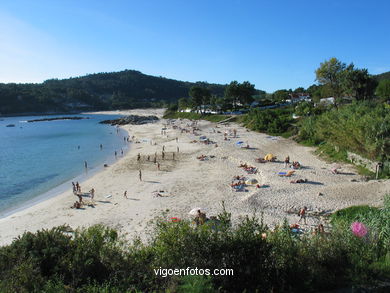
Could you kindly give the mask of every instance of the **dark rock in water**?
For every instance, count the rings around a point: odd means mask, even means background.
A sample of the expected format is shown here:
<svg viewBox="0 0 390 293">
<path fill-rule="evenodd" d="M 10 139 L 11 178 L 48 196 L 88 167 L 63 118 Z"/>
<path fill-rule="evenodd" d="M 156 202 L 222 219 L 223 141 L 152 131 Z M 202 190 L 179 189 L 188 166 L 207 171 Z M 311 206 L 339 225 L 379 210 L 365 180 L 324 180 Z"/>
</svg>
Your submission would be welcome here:
<svg viewBox="0 0 390 293">
<path fill-rule="evenodd" d="M 15 124 L 9 124 L 7 125 L 5 126 L 7 127 L 15 127 Z"/>
<path fill-rule="evenodd" d="M 64 120 L 76 120 L 89 119 L 89 117 L 55 117 L 53 118 L 47 118 L 39 119 L 29 120 L 26 122 L 40 122 L 47 121 Z"/>
<path fill-rule="evenodd" d="M 129 115 L 127 116 L 112 120 L 105 120 L 98 123 L 104 124 L 117 125 L 128 125 L 126 124 L 140 125 L 149 123 L 153 123 L 159 120 L 160 119 L 156 116 L 145 116 L 133 115 Z"/>
</svg>

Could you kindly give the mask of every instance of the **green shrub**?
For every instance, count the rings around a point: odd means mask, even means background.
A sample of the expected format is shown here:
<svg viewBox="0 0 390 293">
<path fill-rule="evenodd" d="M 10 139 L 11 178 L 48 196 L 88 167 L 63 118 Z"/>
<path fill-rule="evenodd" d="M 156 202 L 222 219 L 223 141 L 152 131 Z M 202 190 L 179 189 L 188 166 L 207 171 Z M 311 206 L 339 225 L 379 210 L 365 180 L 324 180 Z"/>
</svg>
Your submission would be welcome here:
<svg viewBox="0 0 390 293">
<path fill-rule="evenodd" d="M 362 205 L 360 206 L 353 206 L 339 210 L 332 214 L 331 216 L 331 220 L 333 224 L 337 224 L 337 222 L 341 222 L 342 221 L 350 223 L 357 221 L 363 218 L 364 217 L 370 216 L 371 213 L 374 214 L 380 213 L 380 210 L 378 208 L 367 206 L 369 205 Z"/>
<path fill-rule="evenodd" d="M 168 110 L 164 114 L 163 118 L 168 119 L 179 119 L 200 120 L 205 120 L 213 122 L 219 122 L 226 119 L 230 118 L 232 116 L 227 115 L 207 114 L 203 114 L 192 112 L 180 112 Z"/>
<path fill-rule="evenodd" d="M 211 278 L 207 278 L 203 276 L 186 276 L 181 279 L 181 283 L 177 289 L 177 293 L 213 293 L 217 292 L 213 287 L 212 283 Z"/>
<path fill-rule="evenodd" d="M 244 218 L 233 226 L 231 222 L 231 215 L 224 209 L 211 226 L 207 224 L 197 227 L 186 221 L 174 223 L 161 219 L 156 222 L 155 230 L 149 242 L 143 243 L 136 239 L 132 244 L 122 240 L 115 230 L 99 225 L 69 233 L 65 226 L 35 233 L 26 233 L 11 244 L 0 248 L 0 292 L 89 292 L 93 293 L 142 292 L 216 292 L 268 292 L 315 292 L 353 286 L 366 285 L 378 279 L 389 279 L 390 241 L 390 197 L 386 197 L 383 209 L 379 209 L 366 206 L 354 207 L 338 211 L 332 216 L 333 230 L 328 234 L 298 236 L 292 233 L 287 222 L 270 232 L 261 220 L 253 216 Z M 168 269 L 209 269 L 211 273 L 215 269 L 233 269 L 233 276 L 169 276 L 163 277 L 155 274 L 155 269 Z M 351 222 L 357 220 L 365 223 L 369 230 L 368 236 L 362 238 L 356 237 L 350 230 Z"/>
<path fill-rule="evenodd" d="M 292 126 L 293 119 L 292 116 L 293 108 L 281 108 L 279 109 L 268 109 L 264 110 L 258 109 L 254 109 L 244 116 L 243 121 L 245 126 L 252 130 L 269 133 L 269 134 L 278 135 L 282 134 L 288 131 Z"/>
</svg>

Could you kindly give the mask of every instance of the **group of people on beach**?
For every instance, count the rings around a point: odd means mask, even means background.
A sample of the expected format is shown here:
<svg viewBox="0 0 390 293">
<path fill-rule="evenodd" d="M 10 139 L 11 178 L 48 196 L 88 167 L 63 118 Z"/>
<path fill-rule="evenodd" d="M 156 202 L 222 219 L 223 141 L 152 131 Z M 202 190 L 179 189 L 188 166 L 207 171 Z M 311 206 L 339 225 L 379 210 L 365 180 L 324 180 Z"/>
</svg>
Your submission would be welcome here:
<svg viewBox="0 0 390 293">
<path fill-rule="evenodd" d="M 83 203 L 83 199 L 81 189 L 79 182 L 73 183 L 75 182 L 72 182 L 73 194 L 78 197 L 79 200 L 74 203 L 72 207 L 73 208 L 77 208 L 77 209 L 81 208 L 81 207 Z M 93 187 L 89 192 L 92 202 L 93 202 L 95 194 L 95 190 Z"/>
</svg>

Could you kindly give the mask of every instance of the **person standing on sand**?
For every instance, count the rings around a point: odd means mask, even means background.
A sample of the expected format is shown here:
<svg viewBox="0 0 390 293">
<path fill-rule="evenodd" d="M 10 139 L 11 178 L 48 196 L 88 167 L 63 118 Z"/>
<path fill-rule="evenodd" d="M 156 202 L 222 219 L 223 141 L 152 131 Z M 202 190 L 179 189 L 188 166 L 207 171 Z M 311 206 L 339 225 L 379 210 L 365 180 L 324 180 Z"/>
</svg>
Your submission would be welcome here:
<svg viewBox="0 0 390 293">
<path fill-rule="evenodd" d="M 76 194 L 79 199 L 79 202 L 80 204 L 83 203 L 82 196 L 80 193 L 78 193 Z"/>
<path fill-rule="evenodd" d="M 285 161 L 285 167 L 287 167 L 288 166 L 290 161 L 290 157 L 288 156 L 286 157 L 284 163 Z"/>
<path fill-rule="evenodd" d="M 139 172 L 139 180 L 142 181 L 142 173 L 140 169 Z"/>
<path fill-rule="evenodd" d="M 177 153 L 179 153 L 179 147 L 177 147 Z"/>
<path fill-rule="evenodd" d="M 127 200 L 128 199 L 127 195 L 127 191 L 124 192 L 124 196 Z"/>
<path fill-rule="evenodd" d="M 72 182 L 73 192 L 75 195 L 77 191 L 77 190 L 76 186 L 74 182 Z"/>
<path fill-rule="evenodd" d="M 163 150 L 162 154 L 162 158 L 164 161 L 165 157 L 165 154 Z"/>
<path fill-rule="evenodd" d="M 304 223 L 305 225 L 307 224 L 306 219 L 306 215 L 307 207 L 305 206 L 301 209 L 300 210 L 298 214 L 299 217 L 300 215 L 300 218 L 298 222 L 299 224 L 301 220 L 304 219 Z"/>
<path fill-rule="evenodd" d="M 165 146 L 163 145 L 162 150 L 164 153 L 165 149 Z"/>
<path fill-rule="evenodd" d="M 81 192 L 81 187 L 77 181 L 76 183 L 76 190 L 77 192 Z"/>
<path fill-rule="evenodd" d="M 137 158 L 138 163 L 139 162 L 141 157 L 140 153 L 138 153 Z"/>
<path fill-rule="evenodd" d="M 160 163 L 157 163 L 157 169 L 160 170 Z"/>
<path fill-rule="evenodd" d="M 90 191 L 91 199 L 94 200 L 95 191 L 93 187 Z"/>
</svg>

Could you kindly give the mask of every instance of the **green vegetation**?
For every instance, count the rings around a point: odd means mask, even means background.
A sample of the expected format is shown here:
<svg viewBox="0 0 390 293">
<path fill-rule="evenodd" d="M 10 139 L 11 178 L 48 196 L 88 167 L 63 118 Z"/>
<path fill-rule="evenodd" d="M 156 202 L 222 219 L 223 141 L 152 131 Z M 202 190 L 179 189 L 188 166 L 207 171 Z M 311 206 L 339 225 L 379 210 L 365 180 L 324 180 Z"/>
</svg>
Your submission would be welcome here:
<svg viewBox="0 0 390 293">
<path fill-rule="evenodd" d="M 187 96 L 189 89 L 194 85 L 206 88 L 214 95 L 222 96 L 225 89 L 225 85 L 211 84 L 200 82 L 196 83 L 184 82 L 165 78 L 146 75 L 134 70 L 126 70 L 120 72 L 91 74 L 85 76 L 60 80 L 56 79 L 48 80 L 41 84 L 0 84 L 0 114 L 24 113 L 29 112 L 65 112 L 87 110 L 97 110 L 139 108 L 150 107 L 161 107 L 166 105 L 167 103 L 176 102 L 180 97 Z"/>
<path fill-rule="evenodd" d="M 374 77 L 377 81 L 386 80 L 390 80 L 390 71 L 380 74 L 374 76 Z"/>
<path fill-rule="evenodd" d="M 381 80 L 376 90 L 376 95 L 382 99 L 384 101 L 390 100 L 390 80 Z"/>
<path fill-rule="evenodd" d="M 251 110 L 248 114 L 244 116 L 243 120 L 243 124 L 248 128 L 252 130 L 268 133 L 274 135 L 284 135 L 287 131 L 290 135 L 293 129 L 292 126 L 292 122 L 294 121 L 292 117 L 293 109 L 292 107 L 287 107 L 283 108 L 273 109 L 268 109 L 264 110 L 256 109 Z"/>
<path fill-rule="evenodd" d="M 237 109 L 239 104 L 240 105 L 246 105 L 250 104 L 254 100 L 252 96 L 256 93 L 254 85 L 246 81 L 242 83 L 241 84 L 236 81 L 232 81 L 226 88 L 224 97 L 226 101 L 225 103 L 231 105 L 232 109 Z"/>
<path fill-rule="evenodd" d="M 334 213 L 331 216 L 331 220 L 333 224 L 343 222 L 350 223 L 361 220 L 362 217 L 366 217 L 371 215 L 375 216 L 379 213 L 381 212 L 379 208 L 373 207 L 371 207 L 367 205 L 364 205 L 360 206 L 353 206 L 339 210 Z"/>
<path fill-rule="evenodd" d="M 226 115 L 221 115 L 205 114 L 201 114 L 193 112 L 179 112 L 167 111 L 164 115 L 165 120 L 166 119 L 180 119 L 201 120 L 205 120 L 213 122 L 218 122 L 222 121 L 231 117 L 232 116 Z"/>
<path fill-rule="evenodd" d="M 154 233 L 148 243 L 144 244 L 137 240 L 131 243 L 124 241 L 115 230 L 98 225 L 72 232 L 66 227 L 60 227 L 35 233 L 26 233 L 11 244 L 0 248 L 0 292 L 7 292 L 218 292 L 271 292 L 315 292 L 339 288 L 364 286 L 379 280 L 390 280 L 390 221 L 390 201 L 388 196 L 383 209 L 360 207 L 339 211 L 333 217 L 333 231 L 329 234 L 295 236 L 286 223 L 278 227 L 272 232 L 257 217 L 247 217 L 232 227 L 229 213 L 224 210 L 213 225 L 206 224 L 197 228 L 187 221 L 174 223 L 161 219 L 156 221 Z M 155 269 L 186 269 L 187 267 L 202 269 L 233 269 L 233 276 L 156 276 Z M 360 220 L 368 227 L 369 232 L 363 239 L 353 235 L 349 226 L 356 220 Z"/>
<path fill-rule="evenodd" d="M 299 140 L 308 142 L 316 145 L 320 145 L 320 151 L 328 154 L 338 159 L 345 160 L 347 150 L 361 155 L 372 160 L 386 162 L 390 161 L 390 109 L 383 104 L 377 103 L 360 102 L 332 109 L 321 114 L 308 117 L 301 120 L 299 124 Z M 386 163 L 381 173 L 386 174 L 390 174 Z"/>
<path fill-rule="evenodd" d="M 389 219 L 390 215 L 390 197 L 388 194 L 384 200 L 384 208 L 378 208 L 367 206 L 354 206 L 337 211 L 331 217 L 331 221 L 334 226 L 346 229 L 351 225 L 351 223 L 356 221 L 364 223 L 369 229 L 369 236 L 377 246 L 377 250 L 375 252 L 379 256 L 378 262 L 382 262 L 381 267 L 386 268 L 385 272 L 390 275 L 390 223 Z M 380 265 L 377 263 L 373 265 L 375 266 Z"/>
<path fill-rule="evenodd" d="M 375 78 L 369 75 L 367 69 L 356 69 L 353 63 L 347 66 L 346 64 L 333 57 L 320 64 L 320 66 L 316 71 L 316 79 L 323 87 L 327 88 L 327 94 L 332 96 L 338 99 L 344 96 L 350 97 L 356 100 L 362 100 L 371 99 L 377 85 Z"/>
</svg>

